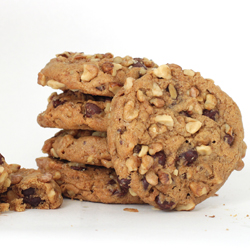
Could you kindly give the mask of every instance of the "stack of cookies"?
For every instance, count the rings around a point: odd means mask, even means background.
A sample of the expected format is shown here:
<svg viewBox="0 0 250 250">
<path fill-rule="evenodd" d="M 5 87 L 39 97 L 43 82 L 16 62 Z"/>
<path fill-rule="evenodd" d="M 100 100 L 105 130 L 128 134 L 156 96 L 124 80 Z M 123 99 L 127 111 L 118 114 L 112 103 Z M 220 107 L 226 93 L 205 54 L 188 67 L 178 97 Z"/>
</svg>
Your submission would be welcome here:
<svg viewBox="0 0 250 250">
<path fill-rule="evenodd" d="M 52 93 L 46 111 L 38 115 L 39 126 L 62 129 L 54 137 L 46 140 L 41 150 L 49 156 L 36 159 L 39 170 L 49 172 L 60 187 L 64 196 L 74 199 L 107 203 L 146 203 L 163 210 L 192 210 L 196 205 L 214 194 L 225 182 L 233 170 L 241 170 L 244 165 L 242 159 L 245 155 L 246 147 L 240 110 L 232 99 L 209 79 L 204 79 L 199 73 L 192 70 L 184 70 L 176 64 L 157 65 L 152 61 L 145 58 L 115 57 L 110 53 L 92 55 L 65 52 L 52 59 L 38 75 L 38 83 L 43 86 L 49 86 L 55 89 L 60 89 L 62 93 Z"/>
<path fill-rule="evenodd" d="M 98 54 L 90 56 L 82 53 L 72 53 L 66 52 L 53 58 L 39 74 L 38 79 L 38 83 L 43 86 L 47 85 L 55 89 L 61 89 L 63 93 L 53 93 L 49 98 L 49 102 L 46 111 L 38 115 L 38 124 L 43 127 L 58 128 L 62 129 L 52 138 L 45 141 L 42 151 L 49 156 L 36 159 L 39 169 L 52 173 L 54 178 L 60 186 L 63 194 L 65 197 L 96 202 L 111 203 L 143 203 L 140 198 L 129 191 L 129 186 L 119 182 L 123 182 L 117 176 L 112 164 L 107 143 L 107 132 L 112 98 L 121 88 L 129 77 L 134 79 L 138 79 L 147 72 L 148 68 L 153 68 L 157 66 L 151 61 L 145 58 L 143 59 L 128 57 L 114 57 L 110 53 L 106 54 Z"/>
</svg>

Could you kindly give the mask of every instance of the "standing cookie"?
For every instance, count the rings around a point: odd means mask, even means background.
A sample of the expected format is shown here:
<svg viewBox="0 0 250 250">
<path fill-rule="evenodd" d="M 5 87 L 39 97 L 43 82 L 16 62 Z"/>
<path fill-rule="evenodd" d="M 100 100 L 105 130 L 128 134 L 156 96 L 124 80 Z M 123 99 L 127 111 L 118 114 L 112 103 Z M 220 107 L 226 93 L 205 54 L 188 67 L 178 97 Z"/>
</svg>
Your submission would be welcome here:
<svg viewBox="0 0 250 250">
<path fill-rule="evenodd" d="M 119 91 L 112 101 L 110 121 L 108 129 L 108 143 L 113 164 L 120 181 L 128 185 L 143 201 L 163 210 L 192 210 L 196 205 L 214 194 L 225 182 L 233 170 L 241 170 L 244 165 L 242 159 L 245 155 L 246 145 L 243 140 L 244 136 L 241 114 L 239 109 L 233 100 L 209 79 L 202 78 L 200 74 L 191 70 L 183 70 L 179 65 L 169 64 L 150 71 L 139 79 L 127 78 L 124 88 Z"/>
</svg>

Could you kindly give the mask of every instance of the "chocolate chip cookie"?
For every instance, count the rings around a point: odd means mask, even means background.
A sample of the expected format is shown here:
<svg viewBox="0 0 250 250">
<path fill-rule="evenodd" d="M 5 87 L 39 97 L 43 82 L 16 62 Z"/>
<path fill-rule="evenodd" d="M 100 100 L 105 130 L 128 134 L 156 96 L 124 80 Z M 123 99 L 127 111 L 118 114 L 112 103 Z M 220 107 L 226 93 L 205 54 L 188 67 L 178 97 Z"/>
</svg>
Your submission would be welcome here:
<svg viewBox="0 0 250 250">
<path fill-rule="evenodd" d="M 68 89 L 73 90 L 79 90 L 87 94 L 106 96 L 113 96 L 124 83 L 127 77 L 132 77 L 136 79 L 140 77 L 146 73 L 148 68 L 158 67 L 154 62 L 145 58 L 133 58 L 129 56 L 123 57 L 113 57 L 112 53 L 89 55 L 82 53 L 63 52 L 65 53 L 59 54 L 48 63 L 38 74 L 38 84 L 45 86 L 49 86 L 55 89 L 60 89 L 64 90 Z"/>
<path fill-rule="evenodd" d="M 10 210 L 19 211 L 23 211 L 28 208 L 49 209 L 54 209 L 60 207 L 63 201 L 63 198 L 61 194 L 61 191 L 57 183 L 52 179 L 52 175 L 48 173 L 42 173 L 38 170 L 21 168 L 22 169 L 17 170 L 10 174 L 11 184 L 6 193 L 1 194 L 1 200 L 9 204 Z"/>
<path fill-rule="evenodd" d="M 89 130 L 61 130 L 53 137 L 45 141 L 43 146 L 42 151 L 52 157 L 69 161 L 99 166 L 112 167 L 111 157 L 108 151 L 106 136 L 107 136 L 106 132 L 93 131 Z"/>
<path fill-rule="evenodd" d="M 241 170 L 244 165 L 242 159 L 245 155 L 246 145 L 243 140 L 244 136 L 241 113 L 234 101 L 209 79 L 204 79 L 199 73 L 192 70 L 183 70 L 180 66 L 173 64 L 167 64 L 151 70 L 139 79 L 127 78 L 123 88 L 114 97 L 111 104 L 110 123 L 107 131 L 109 148 L 113 164 L 120 181 L 131 188 L 143 201 L 163 210 L 193 210 L 196 205 L 214 194 L 225 182 L 233 170 Z"/>
<path fill-rule="evenodd" d="M 86 201 L 108 203 L 112 203 L 127 204 L 131 203 L 138 204 L 142 204 L 141 199 L 132 192 L 127 185 L 118 179 L 114 169 L 110 169 L 91 165 L 86 165 L 81 163 L 77 163 L 62 161 L 55 159 L 47 157 L 41 157 L 36 159 L 37 164 L 40 170 L 46 172 L 53 174 L 53 179 L 58 183 L 61 189 L 64 196 L 73 199 L 77 199 Z"/>
<path fill-rule="evenodd" d="M 107 114 L 109 113 L 110 105 L 110 98 L 106 97 L 93 96 L 84 94 L 78 91 L 73 91 L 67 90 L 60 94 L 54 93 L 50 96 L 48 100 L 49 102 L 46 110 L 37 116 L 37 120 L 38 124 L 43 127 L 57 128 L 68 129 L 82 129 L 102 131 L 107 131 Z"/>
</svg>

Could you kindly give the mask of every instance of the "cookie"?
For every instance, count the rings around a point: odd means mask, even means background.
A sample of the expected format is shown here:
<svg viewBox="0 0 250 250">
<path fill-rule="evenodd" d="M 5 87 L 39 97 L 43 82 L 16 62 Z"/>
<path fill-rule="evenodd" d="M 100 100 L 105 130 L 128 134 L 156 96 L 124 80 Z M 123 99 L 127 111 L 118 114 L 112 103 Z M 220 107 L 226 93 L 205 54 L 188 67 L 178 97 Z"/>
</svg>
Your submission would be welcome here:
<svg viewBox="0 0 250 250">
<path fill-rule="evenodd" d="M 244 165 L 242 159 L 245 155 L 246 145 L 243 140 L 244 136 L 241 113 L 234 101 L 209 79 L 204 79 L 199 73 L 192 70 L 183 70 L 180 66 L 173 64 L 160 66 L 156 69 L 150 71 L 139 79 L 127 78 L 124 88 L 120 90 L 112 100 L 109 126 L 107 132 L 108 145 L 114 167 L 121 182 L 126 183 L 143 201 L 163 210 L 193 210 L 196 205 L 214 194 L 225 182 L 233 170 L 241 170 Z"/>
<path fill-rule="evenodd" d="M 0 156 L 0 197 L 2 193 L 6 192 L 11 183 L 9 176 L 10 175 L 12 171 L 10 166 L 6 163 L 4 156 L 1 153 Z M 6 203 L 0 199 L 0 212 L 4 212 L 9 210 L 9 205 L 10 204 Z"/>
<path fill-rule="evenodd" d="M 7 164 L 3 155 L 1 153 L 0 155 L 0 193 L 2 193 L 6 191 L 9 186 L 10 186 L 11 182 L 9 178 L 9 174 L 11 173 L 11 167 Z"/>
<path fill-rule="evenodd" d="M 37 120 L 38 124 L 43 127 L 57 128 L 66 129 L 82 129 L 102 131 L 106 131 L 108 122 L 107 117 L 108 112 L 109 114 L 110 102 L 110 98 L 104 97 L 86 95 L 78 91 L 73 92 L 73 91 L 68 90 L 60 94 L 54 93 L 50 96 L 48 100 L 49 102 L 46 110 L 38 115 Z"/>
<path fill-rule="evenodd" d="M 43 209 L 54 209 L 60 207 L 63 201 L 60 188 L 57 184 L 52 178 L 52 175 L 48 173 L 42 173 L 39 170 L 22 168 L 10 174 L 11 184 L 7 191 L 4 195 L 1 195 L 1 200 L 3 200 L 10 205 L 10 210 L 19 211 L 23 211 L 26 209 L 34 208 Z"/>
<path fill-rule="evenodd" d="M 99 166 L 112 167 L 111 157 L 108 151 L 106 136 L 106 132 L 102 132 L 87 130 L 61 130 L 53 137 L 45 141 L 42 149 L 43 153 L 47 153 L 49 156 L 60 159 L 69 161 Z"/>
<path fill-rule="evenodd" d="M 141 204 L 143 203 L 138 196 L 133 196 L 134 194 L 124 183 L 120 183 L 114 170 L 114 169 L 76 163 L 63 161 L 47 157 L 41 157 L 36 159 L 37 164 L 40 170 L 46 172 L 53 174 L 53 179 L 58 183 L 61 189 L 64 196 L 73 199 L 95 202 L 107 203 L 130 204 Z"/>
<path fill-rule="evenodd" d="M 78 90 L 87 94 L 106 96 L 113 96 L 124 83 L 127 77 L 132 77 L 136 79 L 146 73 L 148 68 L 158 67 L 154 62 L 145 58 L 133 58 L 129 56 L 123 57 L 113 57 L 112 53 L 89 55 L 82 53 L 65 52 L 57 55 L 56 58 L 51 59 L 49 63 L 38 73 L 38 84 L 45 86 L 49 86 L 55 89 L 60 89 L 64 90 L 68 89 L 73 90 Z"/>
</svg>

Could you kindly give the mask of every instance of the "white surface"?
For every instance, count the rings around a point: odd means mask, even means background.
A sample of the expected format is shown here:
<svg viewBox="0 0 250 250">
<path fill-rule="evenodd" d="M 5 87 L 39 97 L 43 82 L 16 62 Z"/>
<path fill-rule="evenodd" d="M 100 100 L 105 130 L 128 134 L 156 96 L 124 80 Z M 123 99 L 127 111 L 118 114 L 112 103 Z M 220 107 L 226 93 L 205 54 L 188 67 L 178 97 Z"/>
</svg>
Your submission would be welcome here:
<svg viewBox="0 0 250 250">
<path fill-rule="evenodd" d="M 36 116 L 46 108 L 48 96 L 54 91 L 50 88 L 37 85 L 37 74 L 54 55 L 66 51 L 83 51 L 87 54 L 111 52 L 115 55 L 152 58 L 157 64 L 176 63 L 185 68 L 191 68 L 200 72 L 204 77 L 214 79 L 216 83 L 235 100 L 242 112 L 245 131 L 245 140 L 249 145 L 249 86 L 250 50 L 249 25 L 250 21 L 248 1 L 145 1 L 73 1 L 54 1 L 50 0 L 32 1 L 8 1 L 0 0 L 0 112 L 1 116 L 0 131 L 0 153 L 4 155 L 8 163 L 18 163 L 27 168 L 35 168 L 35 158 L 42 155 L 41 150 L 44 141 L 52 136 L 58 130 L 40 128 L 36 122 Z M 249 157 L 245 156 L 245 169 L 240 172 L 234 172 L 218 193 L 219 197 L 214 197 L 202 203 L 193 212 L 165 212 L 153 210 L 150 206 L 108 205 L 66 200 L 60 209 L 52 211 L 29 210 L 22 213 L 12 212 L 0 214 L 0 238 L 10 243 L 10 249 L 15 246 L 46 249 L 57 244 L 63 247 L 68 246 L 89 249 L 106 246 L 110 249 L 127 249 L 133 243 L 141 249 L 177 249 L 181 246 L 185 249 L 249 249 L 250 219 L 250 206 Z M 130 213 L 122 210 L 126 207 L 138 208 L 139 213 Z"/>
</svg>

